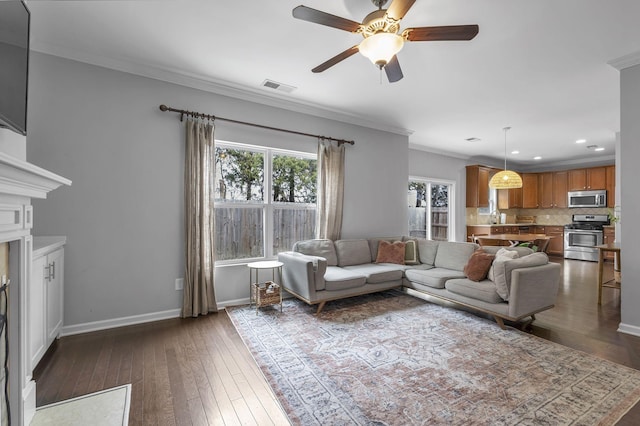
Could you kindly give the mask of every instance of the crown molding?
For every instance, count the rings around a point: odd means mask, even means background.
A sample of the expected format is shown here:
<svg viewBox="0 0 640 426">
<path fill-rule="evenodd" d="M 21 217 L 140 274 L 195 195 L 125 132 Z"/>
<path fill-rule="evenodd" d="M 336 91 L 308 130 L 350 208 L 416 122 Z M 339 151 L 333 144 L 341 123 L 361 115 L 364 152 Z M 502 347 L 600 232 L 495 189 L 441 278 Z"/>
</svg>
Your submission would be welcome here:
<svg viewBox="0 0 640 426">
<path fill-rule="evenodd" d="M 368 120 L 366 117 L 333 108 L 329 109 L 315 103 L 299 100 L 293 100 L 278 93 L 266 93 L 262 90 L 247 87 L 223 80 L 215 79 L 208 76 L 191 73 L 175 68 L 164 68 L 131 60 L 121 60 L 98 55 L 36 40 L 31 44 L 31 50 L 37 52 L 118 71 L 162 81 L 238 99 L 341 122 L 405 136 L 413 134 L 412 130 L 377 121 Z"/>
<path fill-rule="evenodd" d="M 640 65 L 640 51 L 638 51 L 612 60 L 607 62 L 610 65 L 620 71 L 626 68 L 632 67 L 633 66 Z"/>
</svg>

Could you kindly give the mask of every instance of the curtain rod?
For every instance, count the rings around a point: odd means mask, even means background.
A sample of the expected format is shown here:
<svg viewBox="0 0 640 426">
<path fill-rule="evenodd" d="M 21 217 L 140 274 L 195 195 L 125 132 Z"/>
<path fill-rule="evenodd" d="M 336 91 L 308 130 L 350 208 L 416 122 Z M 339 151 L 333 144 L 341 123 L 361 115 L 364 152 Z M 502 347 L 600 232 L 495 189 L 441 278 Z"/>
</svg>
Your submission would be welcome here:
<svg viewBox="0 0 640 426">
<path fill-rule="evenodd" d="M 162 104 L 158 108 L 164 112 L 168 111 L 175 112 L 180 114 L 180 121 L 183 121 L 184 115 L 200 118 L 230 122 L 232 123 L 246 125 L 271 130 L 311 137 L 326 140 L 336 141 L 339 145 L 346 144 L 354 145 L 356 143 L 351 140 L 338 139 L 330 137 L 306 133 L 285 129 L 273 127 L 247 122 L 224 118 L 198 112 L 172 108 Z"/>
</svg>

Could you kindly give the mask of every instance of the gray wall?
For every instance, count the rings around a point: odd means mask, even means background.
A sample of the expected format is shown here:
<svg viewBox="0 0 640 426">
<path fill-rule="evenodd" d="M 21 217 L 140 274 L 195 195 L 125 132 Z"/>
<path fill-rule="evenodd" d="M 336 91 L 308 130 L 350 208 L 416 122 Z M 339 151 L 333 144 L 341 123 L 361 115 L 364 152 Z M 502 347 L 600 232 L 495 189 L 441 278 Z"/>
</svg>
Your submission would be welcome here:
<svg viewBox="0 0 640 426">
<path fill-rule="evenodd" d="M 448 180 L 455 182 L 455 207 L 456 211 L 455 218 L 455 241 L 466 241 L 466 217 L 465 213 L 466 201 L 466 171 L 465 167 L 469 161 L 415 149 L 409 149 L 409 176 Z"/>
<path fill-rule="evenodd" d="M 640 265 L 637 261 L 640 257 L 640 247 L 637 243 L 640 239 L 640 227 L 635 223 L 640 211 L 640 201 L 637 186 L 632 183 L 637 182 L 638 161 L 640 157 L 640 107 L 640 64 L 632 67 L 626 68 L 621 71 L 621 121 L 620 144 L 620 186 L 622 214 L 621 224 L 624 228 L 624 232 L 621 238 L 621 252 L 622 274 L 621 330 L 640 335 L 640 289 L 638 282 L 640 275 Z"/>
<path fill-rule="evenodd" d="M 74 185 L 51 192 L 48 200 L 34 202 L 34 235 L 66 235 L 68 239 L 65 255 L 65 327 L 92 322 L 173 310 L 180 308 L 182 293 L 174 290 L 174 279 L 183 276 L 183 127 L 175 114 L 160 112 L 159 104 L 212 113 L 224 117 L 355 140 L 357 145 L 347 147 L 344 225 L 343 238 L 377 235 L 400 235 L 406 232 L 406 188 L 408 172 L 408 137 L 370 129 L 224 96 L 33 52 L 30 77 L 29 132 L 27 150 L 28 161 L 71 179 Z M 216 139 L 316 152 L 316 140 L 219 122 L 216 129 Z M 248 297 L 248 272 L 244 264 L 216 268 L 216 293 L 220 305 L 242 301 Z"/>
</svg>

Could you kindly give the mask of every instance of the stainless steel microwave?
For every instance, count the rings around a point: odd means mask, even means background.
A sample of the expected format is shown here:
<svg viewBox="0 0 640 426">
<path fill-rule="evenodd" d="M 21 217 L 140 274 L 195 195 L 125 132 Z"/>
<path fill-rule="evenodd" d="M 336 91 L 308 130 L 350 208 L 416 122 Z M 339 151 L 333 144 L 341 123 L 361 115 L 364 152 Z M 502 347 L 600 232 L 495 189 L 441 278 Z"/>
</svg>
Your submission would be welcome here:
<svg viewBox="0 0 640 426">
<path fill-rule="evenodd" d="M 606 190 L 593 190 L 591 191 L 572 191 L 568 192 L 568 208 L 580 208 L 603 207 L 607 206 Z"/>
</svg>

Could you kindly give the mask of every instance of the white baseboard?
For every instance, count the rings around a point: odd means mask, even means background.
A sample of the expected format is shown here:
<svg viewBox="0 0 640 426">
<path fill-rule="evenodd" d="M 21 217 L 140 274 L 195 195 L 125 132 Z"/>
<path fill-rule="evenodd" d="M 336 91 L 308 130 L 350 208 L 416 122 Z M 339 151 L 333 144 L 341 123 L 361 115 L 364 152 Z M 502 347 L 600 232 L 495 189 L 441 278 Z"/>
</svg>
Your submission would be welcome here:
<svg viewBox="0 0 640 426">
<path fill-rule="evenodd" d="M 640 327 L 632 325 L 621 323 L 620 323 L 617 331 L 623 333 L 632 335 L 640 337 Z"/>
<path fill-rule="evenodd" d="M 62 326 L 61 336 L 67 336 L 84 333 L 132 325 L 181 317 L 181 309 L 173 309 L 165 311 L 125 317 L 86 323 L 67 326 Z"/>
<path fill-rule="evenodd" d="M 63 326 L 60 336 L 66 336 L 126 326 L 181 317 L 181 309 L 173 309 L 165 311 L 145 314 L 105 320 L 67 326 Z M 250 302 L 249 297 L 225 301 L 217 304 L 218 310 L 222 310 L 227 307 L 242 305 L 248 305 Z"/>
</svg>

